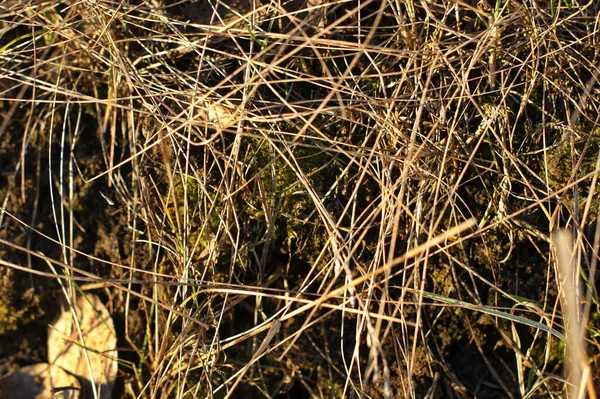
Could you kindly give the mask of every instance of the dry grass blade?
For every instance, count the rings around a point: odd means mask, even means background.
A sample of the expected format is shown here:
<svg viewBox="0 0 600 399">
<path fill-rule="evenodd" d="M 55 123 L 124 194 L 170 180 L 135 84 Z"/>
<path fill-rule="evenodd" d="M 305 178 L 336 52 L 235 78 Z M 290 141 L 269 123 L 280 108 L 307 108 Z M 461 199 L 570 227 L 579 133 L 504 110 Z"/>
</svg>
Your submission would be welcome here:
<svg viewBox="0 0 600 399">
<path fill-rule="evenodd" d="M 154 0 L 147 2 L 4 2 L 0 7 L 0 349 L 0 376 L 7 376 L 24 366 L 47 362 L 46 344 L 40 335 L 58 314 L 57 297 L 75 298 L 75 287 L 105 303 L 115 321 L 121 366 L 114 396 L 128 398 L 240 397 L 536 397 L 593 396 L 600 383 L 600 372 L 591 366 L 600 360 L 600 322 L 597 263 L 600 238 L 599 210 L 600 120 L 598 2 L 508 0 L 427 2 L 379 0 Z M 553 231 L 573 230 L 575 299 L 569 299 L 565 272 L 556 272 Z M 569 350 L 581 347 L 579 369 L 568 382 L 563 338 Z"/>
<path fill-rule="evenodd" d="M 554 233 L 554 242 L 557 254 L 558 270 L 560 274 L 563 308 L 566 321 L 568 362 L 567 367 L 567 379 L 569 383 L 568 398 L 586 398 L 586 387 L 589 386 L 587 379 L 591 378 L 587 361 L 587 352 L 585 339 L 587 322 L 584 318 L 581 307 L 581 285 L 579 270 L 580 266 L 576 261 L 575 253 L 572 246 L 573 238 L 569 232 L 561 230 Z"/>
</svg>

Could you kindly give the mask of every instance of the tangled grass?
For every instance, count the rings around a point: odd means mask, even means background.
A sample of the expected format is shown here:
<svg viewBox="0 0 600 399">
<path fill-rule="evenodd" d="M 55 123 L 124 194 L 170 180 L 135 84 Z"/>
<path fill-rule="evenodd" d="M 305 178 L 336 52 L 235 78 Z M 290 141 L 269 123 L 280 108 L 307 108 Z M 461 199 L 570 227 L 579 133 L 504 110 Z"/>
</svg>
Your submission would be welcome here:
<svg viewBox="0 0 600 399">
<path fill-rule="evenodd" d="M 121 362 L 116 397 L 533 397 L 596 396 L 599 352 L 596 257 L 600 233 L 598 211 L 600 6 L 598 2 L 472 1 L 254 1 L 48 2 L 36 0 L 1 4 L 0 60 L 1 260 L 0 331 L 35 346 L 58 295 L 56 278 L 84 290 L 93 290 L 105 300 L 119 329 Z M 44 355 L 5 341 L 1 372 Z M 572 235 L 555 242 L 553 233 L 566 228 Z M 564 270 L 557 267 L 556 245 L 562 250 Z"/>
</svg>

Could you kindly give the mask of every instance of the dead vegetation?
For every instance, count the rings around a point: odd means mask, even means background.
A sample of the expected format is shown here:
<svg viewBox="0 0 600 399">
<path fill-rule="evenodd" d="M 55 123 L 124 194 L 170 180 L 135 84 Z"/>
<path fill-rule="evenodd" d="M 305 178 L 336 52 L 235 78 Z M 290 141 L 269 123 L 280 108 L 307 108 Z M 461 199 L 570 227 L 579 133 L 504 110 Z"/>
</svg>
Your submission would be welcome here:
<svg viewBox="0 0 600 399">
<path fill-rule="evenodd" d="M 594 365 L 599 355 L 596 259 L 599 240 L 597 178 L 598 173 L 600 8 L 597 2 L 473 1 L 262 1 L 36 2 L 7 1 L 0 5 L 0 160 L 0 235 L 3 284 L 0 314 L 0 331 L 8 343 L 18 337 L 25 345 L 0 347 L 3 371 L 45 360 L 31 348 L 46 340 L 42 332 L 60 294 L 56 278 L 101 296 L 116 323 L 121 361 L 116 397 L 565 397 L 570 381 L 592 398 L 600 378 Z M 553 233 L 563 227 L 572 232 L 575 278 L 567 279 L 558 272 Z M 576 284 L 575 318 L 584 329 L 577 341 L 565 324 L 564 280 Z M 574 344 L 582 364 L 566 371 Z M 14 292 L 30 293 L 20 300 Z"/>
</svg>

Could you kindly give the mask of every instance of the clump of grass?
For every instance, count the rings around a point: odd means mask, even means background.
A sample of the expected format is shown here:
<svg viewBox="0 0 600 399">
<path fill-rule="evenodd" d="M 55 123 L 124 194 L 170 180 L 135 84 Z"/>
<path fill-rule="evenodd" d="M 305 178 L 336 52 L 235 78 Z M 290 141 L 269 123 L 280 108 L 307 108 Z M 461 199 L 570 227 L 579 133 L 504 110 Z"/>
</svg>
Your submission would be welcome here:
<svg viewBox="0 0 600 399">
<path fill-rule="evenodd" d="M 567 358 L 555 352 L 563 344 L 570 350 L 570 331 L 565 329 L 560 280 L 550 234 L 563 227 L 572 230 L 578 262 L 588 352 L 580 356 L 583 371 L 574 383 L 592 397 L 594 373 L 589 360 L 598 354 L 596 268 L 599 233 L 592 231 L 597 212 L 598 128 L 597 5 L 559 2 L 380 2 L 278 1 L 158 2 L 147 3 L 11 3 L 3 9 L 0 51 L 0 157 L 6 160 L 2 170 L 0 228 L 6 257 L 2 266 L 23 271 L 35 293 L 55 290 L 46 261 L 57 262 L 59 277 L 84 282 L 107 302 L 119 328 L 123 358 L 134 366 L 124 370 L 116 389 L 127 397 L 271 397 L 279 395 L 324 397 L 563 396 L 568 389 Z"/>
</svg>

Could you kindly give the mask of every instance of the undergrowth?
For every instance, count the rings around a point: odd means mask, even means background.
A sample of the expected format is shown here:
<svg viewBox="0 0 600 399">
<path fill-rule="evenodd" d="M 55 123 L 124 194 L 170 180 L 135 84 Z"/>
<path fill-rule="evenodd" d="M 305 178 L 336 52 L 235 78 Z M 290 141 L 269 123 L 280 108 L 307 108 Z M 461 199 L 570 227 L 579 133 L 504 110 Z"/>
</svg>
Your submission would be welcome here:
<svg viewBox="0 0 600 399">
<path fill-rule="evenodd" d="M 3 285 L 24 287 L 24 300 L 7 288 L 0 289 L 0 335 L 44 330 L 31 314 L 55 312 L 51 299 L 61 294 L 48 261 L 73 284 L 95 292 L 106 302 L 118 329 L 121 362 L 115 397 L 565 397 L 570 381 L 591 395 L 600 382 L 596 258 L 599 243 L 597 177 L 599 171 L 599 2 L 471 1 L 255 1 L 178 1 L 147 2 L 4 2 L 0 7 L 0 160 L 0 230 Z M 579 300 L 575 313 L 565 313 L 564 278 L 557 266 L 554 232 L 564 228 L 572 232 Z M 586 340 L 579 378 L 568 368 L 574 345 L 564 319 L 578 320 Z M 39 361 L 25 344 L 19 363 Z M 0 348 L 5 363 L 14 361 L 13 346 Z M 45 336 L 20 335 L 34 348 Z M 440 236 L 459 225 L 453 236 Z"/>
</svg>

